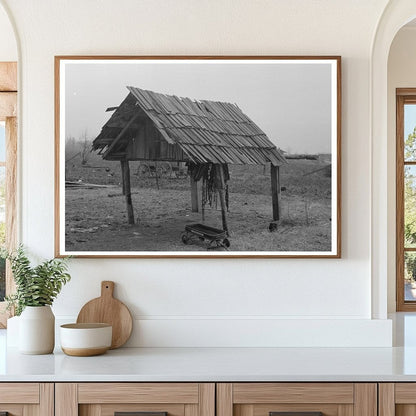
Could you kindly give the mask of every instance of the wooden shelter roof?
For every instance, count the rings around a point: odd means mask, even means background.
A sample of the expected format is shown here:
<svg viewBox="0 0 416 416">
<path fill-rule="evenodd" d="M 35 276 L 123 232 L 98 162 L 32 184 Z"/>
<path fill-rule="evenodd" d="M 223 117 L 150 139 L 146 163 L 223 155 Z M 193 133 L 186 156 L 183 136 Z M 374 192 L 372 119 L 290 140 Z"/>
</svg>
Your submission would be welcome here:
<svg viewBox="0 0 416 416">
<path fill-rule="evenodd" d="M 127 146 L 128 137 L 123 131 L 127 132 L 128 128 L 134 128 L 134 122 L 140 122 L 140 117 L 148 117 L 167 144 L 179 146 L 190 161 L 197 163 L 262 164 L 269 162 L 276 166 L 286 163 L 286 159 L 277 147 L 273 144 L 262 130 L 235 104 L 225 102 L 202 100 L 197 100 L 158 93 L 133 87 L 127 87 L 129 91 L 128 95 L 103 127 L 101 132 L 93 142 L 93 149 L 98 151 L 107 159 L 112 159 L 112 152 L 119 154 L 121 150 Z"/>
</svg>

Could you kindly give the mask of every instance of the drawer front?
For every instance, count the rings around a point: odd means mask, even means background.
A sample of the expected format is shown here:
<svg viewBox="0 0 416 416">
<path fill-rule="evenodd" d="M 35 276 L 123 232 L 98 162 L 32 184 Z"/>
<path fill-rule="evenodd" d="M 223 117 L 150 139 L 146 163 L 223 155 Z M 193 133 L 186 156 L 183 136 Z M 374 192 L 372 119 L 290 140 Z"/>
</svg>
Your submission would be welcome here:
<svg viewBox="0 0 416 416">
<path fill-rule="evenodd" d="M 0 416 L 24 416 L 31 415 L 54 416 L 54 387 L 52 383 L 0 383 Z"/>
<path fill-rule="evenodd" d="M 379 416 L 412 416 L 416 415 L 416 383 L 379 383 Z"/>
<path fill-rule="evenodd" d="M 78 386 L 78 402 L 81 403 L 199 403 L 199 385 L 196 383 L 183 384 L 179 383 L 115 383 L 108 384 L 100 383 L 80 383 Z"/>
<path fill-rule="evenodd" d="M 215 384 L 211 383 L 59 383 L 55 385 L 56 411 L 55 416 L 141 416 L 215 416 Z"/>
<path fill-rule="evenodd" d="M 249 383 L 222 383 L 217 385 L 217 416 L 377 416 L 377 385 L 372 383 Z"/>
</svg>

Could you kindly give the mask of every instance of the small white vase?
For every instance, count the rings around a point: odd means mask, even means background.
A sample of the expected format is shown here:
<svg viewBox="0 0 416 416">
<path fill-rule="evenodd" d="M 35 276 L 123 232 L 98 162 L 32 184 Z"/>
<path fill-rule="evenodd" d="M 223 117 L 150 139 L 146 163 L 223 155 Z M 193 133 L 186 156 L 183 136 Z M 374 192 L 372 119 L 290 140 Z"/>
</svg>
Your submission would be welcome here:
<svg viewBox="0 0 416 416">
<path fill-rule="evenodd" d="M 48 354 L 53 352 L 55 337 L 55 318 L 50 306 L 26 306 L 21 315 L 19 321 L 19 351 L 24 354 Z"/>
</svg>

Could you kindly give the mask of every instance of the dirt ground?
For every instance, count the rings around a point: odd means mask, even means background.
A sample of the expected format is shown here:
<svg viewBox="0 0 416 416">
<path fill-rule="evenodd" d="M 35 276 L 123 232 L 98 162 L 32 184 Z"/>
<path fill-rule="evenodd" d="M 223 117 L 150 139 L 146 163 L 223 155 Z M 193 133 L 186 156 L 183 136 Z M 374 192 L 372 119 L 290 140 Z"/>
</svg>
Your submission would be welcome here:
<svg viewBox="0 0 416 416">
<path fill-rule="evenodd" d="M 180 240 L 186 224 L 201 223 L 201 214 L 191 212 L 190 205 L 189 179 L 186 179 L 184 189 L 157 189 L 153 187 L 136 187 L 132 189 L 132 195 L 136 224 L 132 226 L 127 224 L 125 200 L 118 185 L 110 185 L 104 188 L 80 189 L 66 189 L 66 251 L 207 251 L 207 243 L 196 240 L 191 244 L 186 245 Z M 230 251 L 329 251 L 331 247 L 331 205 L 330 194 L 310 195 L 288 192 L 282 194 L 282 218 L 276 232 L 269 232 L 268 228 L 271 221 L 271 195 L 242 192 L 233 192 L 230 184 L 230 211 L 228 215 L 231 247 Z M 221 212 L 219 208 L 207 206 L 205 224 L 221 229 Z"/>
</svg>

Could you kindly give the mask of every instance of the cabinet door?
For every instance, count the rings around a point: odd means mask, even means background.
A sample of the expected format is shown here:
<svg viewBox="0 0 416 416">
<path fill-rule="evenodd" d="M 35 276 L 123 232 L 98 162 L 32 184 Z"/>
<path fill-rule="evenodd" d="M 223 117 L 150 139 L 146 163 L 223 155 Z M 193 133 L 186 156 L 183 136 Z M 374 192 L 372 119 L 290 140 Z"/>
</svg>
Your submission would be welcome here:
<svg viewBox="0 0 416 416">
<path fill-rule="evenodd" d="M 58 383 L 55 387 L 55 400 L 56 404 L 55 411 L 55 416 L 113 416 L 117 415 L 140 416 L 215 416 L 215 384 L 211 383 Z"/>
<path fill-rule="evenodd" d="M 379 383 L 379 416 L 416 416 L 416 383 Z"/>
<path fill-rule="evenodd" d="M 377 416 L 377 385 L 373 383 L 233 383 L 219 383 L 217 387 L 217 416 Z"/>
<path fill-rule="evenodd" d="M 0 415 L 15 416 L 54 416 L 54 387 L 52 383 L 0 383 Z"/>
</svg>

